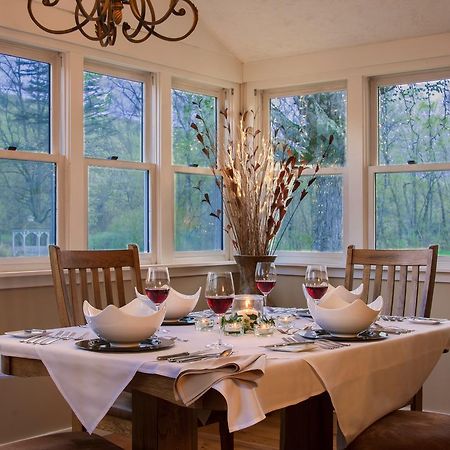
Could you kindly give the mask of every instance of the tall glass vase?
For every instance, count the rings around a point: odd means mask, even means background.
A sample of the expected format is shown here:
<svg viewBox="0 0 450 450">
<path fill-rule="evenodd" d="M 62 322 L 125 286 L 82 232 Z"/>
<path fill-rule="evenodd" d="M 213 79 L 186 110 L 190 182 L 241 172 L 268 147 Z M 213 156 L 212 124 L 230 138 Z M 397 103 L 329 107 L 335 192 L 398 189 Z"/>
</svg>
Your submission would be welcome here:
<svg viewBox="0 0 450 450">
<path fill-rule="evenodd" d="M 256 266 L 258 262 L 274 262 L 276 258 L 276 255 L 259 255 L 255 256 L 251 255 L 234 255 L 235 260 L 238 266 L 239 270 L 240 277 L 239 282 L 239 287 L 236 292 L 242 294 L 260 294 L 260 293 L 256 286 L 255 279 L 255 272 Z"/>
</svg>

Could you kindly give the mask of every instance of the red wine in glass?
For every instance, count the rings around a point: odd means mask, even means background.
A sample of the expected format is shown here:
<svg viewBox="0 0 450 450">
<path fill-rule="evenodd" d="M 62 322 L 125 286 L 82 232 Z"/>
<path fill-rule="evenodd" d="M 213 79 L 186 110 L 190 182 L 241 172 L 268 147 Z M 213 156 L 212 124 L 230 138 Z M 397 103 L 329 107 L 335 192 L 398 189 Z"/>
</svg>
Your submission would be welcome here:
<svg viewBox="0 0 450 450">
<path fill-rule="evenodd" d="M 262 294 L 267 295 L 269 294 L 274 287 L 277 281 L 273 280 L 256 280 L 256 285 L 258 289 Z"/>
<path fill-rule="evenodd" d="M 308 265 L 305 274 L 305 287 L 307 292 L 309 296 L 315 300 L 319 300 L 324 296 L 327 291 L 328 287 L 328 275 L 326 265 L 315 264 L 313 265 Z"/>
<path fill-rule="evenodd" d="M 169 294 L 170 286 L 170 278 L 169 273 L 167 267 L 153 266 L 149 267 L 144 287 L 147 297 L 158 307 L 166 300 Z"/>
<path fill-rule="evenodd" d="M 305 285 L 306 289 L 308 293 L 312 298 L 317 300 L 322 298 L 326 292 L 328 288 L 328 286 L 311 286 Z"/>
<path fill-rule="evenodd" d="M 233 302 L 235 292 L 233 280 L 231 272 L 208 272 L 205 290 L 205 298 L 210 309 L 215 313 L 218 318 L 219 326 L 218 341 L 207 345 L 207 347 L 216 349 L 221 351 L 232 346 L 222 342 L 222 332 L 221 319 Z"/>
<path fill-rule="evenodd" d="M 233 296 L 217 296 L 213 297 L 205 297 L 208 305 L 211 310 L 217 314 L 225 314 L 229 307 L 231 307 L 233 300 Z"/>
<path fill-rule="evenodd" d="M 170 288 L 145 288 L 145 292 L 148 298 L 154 303 L 158 305 L 162 303 L 167 299 L 169 292 Z"/>
<path fill-rule="evenodd" d="M 276 268 L 273 262 L 266 261 L 262 261 L 257 263 L 255 271 L 255 281 L 257 289 L 264 295 L 263 303 L 264 307 L 263 308 L 265 315 L 265 309 L 267 305 L 267 297 L 276 284 Z"/>
</svg>

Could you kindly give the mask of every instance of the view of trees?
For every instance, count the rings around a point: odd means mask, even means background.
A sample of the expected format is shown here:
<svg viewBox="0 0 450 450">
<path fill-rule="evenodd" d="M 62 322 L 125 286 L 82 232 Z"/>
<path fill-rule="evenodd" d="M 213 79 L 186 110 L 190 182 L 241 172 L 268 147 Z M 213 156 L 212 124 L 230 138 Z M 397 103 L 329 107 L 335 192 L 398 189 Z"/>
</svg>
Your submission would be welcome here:
<svg viewBox="0 0 450 450">
<path fill-rule="evenodd" d="M 0 159 L 0 256 L 21 256 L 27 253 L 38 254 L 42 243 L 37 239 L 38 233 L 45 232 L 50 236 L 50 242 L 55 242 L 55 219 L 56 215 L 55 190 L 56 169 L 54 164 L 40 161 L 22 161 L 10 159 Z M 49 153 L 50 145 L 50 66 L 46 63 L 0 54 L 0 148 L 21 151 L 40 153 Z M 37 232 L 25 234 L 25 230 Z"/>
<path fill-rule="evenodd" d="M 272 134 L 286 141 L 292 149 L 306 156 L 311 157 L 313 162 L 319 162 L 324 152 L 330 135 L 334 135 L 334 141 L 323 163 L 323 167 L 332 166 L 343 166 L 345 162 L 346 140 L 346 91 L 337 91 L 295 96 L 273 98 L 270 103 Z M 297 207 L 301 190 L 298 190 L 279 233 L 279 250 L 325 251 L 330 252 L 343 251 L 343 212 L 342 175 L 319 175 L 314 184 L 310 186 L 308 194 Z M 304 176 L 305 188 L 310 177 Z"/>
<path fill-rule="evenodd" d="M 113 159 L 141 162 L 143 157 L 143 83 L 87 71 L 84 75 L 84 153 L 86 157 L 100 159 Z M 100 165 L 90 165 L 88 187 L 88 247 L 94 249 L 102 249 L 125 248 L 129 242 L 137 243 L 142 251 L 146 249 L 149 236 L 147 203 L 149 184 L 147 171 L 141 170 L 107 168 Z"/>
<path fill-rule="evenodd" d="M 450 79 L 378 87 L 378 165 L 375 171 L 375 235 L 377 248 L 414 248 L 436 243 L 440 244 L 440 254 L 450 254 L 449 210 L 450 202 L 449 172 L 438 164 L 449 163 L 450 122 Z M 56 233 L 56 163 L 51 158 L 50 102 L 51 71 L 48 63 L 2 54 L 0 60 L 0 148 L 10 151 L 0 159 L 0 257 L 38 254 L 49 242 L 54 244 Z M 143 251 L 149 248 L 149 175 L 147 169 L 129 165 L 143 162 L 144 82 L 86 71 L 84 77 L 84 155 L 88 162 L 88 248 L 124 248 L 128 242 L 137 242 Z M 295 150 L 320 161 L 331 133 L 334 141 L 316 181 L 297 208 L 298 197 L 294 199 L 279 235 L 279 250 L 343 251 L 343 176 L 340 170 L 346 164 L 346 92 L 342 90 L 272 98 L 270 102 L 271 131 Z M 218 250 L 223 248 L 222 223 L 210 215 L 210 207 L 203 200 L 206 191 L 214 209 L 222 209 L 220 192 L 208 170 L 208 161 L 202 153 L 191 124 L 196 114 L 200 112 L 215 140 L 217 132 L 217 99 L 213 96 L 172 89 L 172 162 L 175 167 L 174 182 L 175 249 L 179 251 Z M 14 158 L 15 152 L 27 152 L 27 160 Z M 109 159 L 118 159 L 117 168 L 104 163 Z M 309 178 L 304 176 L 305 186 Z"/>
<path fill-rule="evenodd" d="M 208 193 L 214 210 L 222 209 L 221 194 L 212 175 L 198 174 L 191 174 L 179 172 L 175 174 L 175 200 L 174 205 L 175 211 L 175 249 L 178 251 L 221 250 L 223 246 L 222 222 L 210 215 L 211 210 L 209 205 L 202 201 L 203 197 L 202 193 Z M 217 101 L 215 97 L 173 89 L 172 94 L 172 154 L 173 164 L 191 167 L 208 167 L 208 161 L 195 137 L 196 133 L 190 126 L 196 114 L 200 112 L 207 123 L 208 128 L 215 140 L 216 138 Z"/>
<path fill-rule="evenodd" d="M 450 188 L 450 175 L 448 171 L 439 170 L 431 171 L 414 171 L 414 164 L 450 162 L 450 79 L 434 81 L 378 87 L 379 118 L 378 139 L 379 165 L 409 164 L 411 168 L 410 172 L 376 174 L 376 247 L 381 248 L 416 248 L 436 243 L 440 245 L 440 254 L 450 254 L 450 230 L 449 226 Z"/>
</svg>

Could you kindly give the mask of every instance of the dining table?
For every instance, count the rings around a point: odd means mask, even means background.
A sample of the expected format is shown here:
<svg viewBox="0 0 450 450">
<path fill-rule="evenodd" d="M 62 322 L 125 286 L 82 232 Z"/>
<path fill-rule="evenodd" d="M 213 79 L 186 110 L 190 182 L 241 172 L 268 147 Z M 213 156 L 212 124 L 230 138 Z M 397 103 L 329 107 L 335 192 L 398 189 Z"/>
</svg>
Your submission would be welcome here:
<svg viewBox="0 0 450 450">
<path fill-rule="evenodd" d="M 0 336 L 0 350 L 3 374 L 21 377 L 50 376 L 86 430 L 91 433 L 123 390 L 132 393 L 132 449 L 196 450 L 198 420 L 206 417 L 212 411 L 226 412 L 229 431 L 234 432 L 262 421 L 270 411 L 281 410 L 280 450 L 333 450 L 333 413 L 345 441 L 349 442 L 368 426 L 386 414 L 407 404 L 423 384 L 446 349 L 450 348 L 450 321 L 443 320 L 433 324 L 407 319 L 396 326 L 409 332 L 395 334 L 375 333 L 372 339 L 353 339 L 340 347 L 290 345 L 270 347 L 277 344 L 287 344 L 286 334 L 276 330 L 269 336 L 250 334 L 224 337 L 234 350 L 230 356 L 184 363 L 157 359 L 168 354 L 201 350 L 216 338 L 214 331 L 197 331 L 193 325 L 165 325 L 157 332 L 161 340 L 174 342 L 172 347 L 151 351 L 101 352 L 83 348 L 73 339 L 60 339 L 49 345 L 32 345 L 10 335 Z M 83 331 L 84 342 L 97 338 L 94 332 L 86 328 L 68 328 L 79 337 Z M 300 330 L 312 326 L 309 318 L 299 317 L 290 325 Z M 392 323 L 380 323 L 392 328 Z"/>
</svg>

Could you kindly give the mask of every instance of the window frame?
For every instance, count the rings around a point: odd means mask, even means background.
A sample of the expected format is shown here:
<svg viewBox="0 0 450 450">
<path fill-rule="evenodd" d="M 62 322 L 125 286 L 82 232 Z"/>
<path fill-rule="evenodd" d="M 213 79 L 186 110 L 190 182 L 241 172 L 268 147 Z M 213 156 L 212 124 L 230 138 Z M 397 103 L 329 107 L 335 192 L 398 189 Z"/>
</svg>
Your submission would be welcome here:
<svg viewBox="0 0 450 450">
<path fill-rule="evenodd" d="M 232 94 L 232 90 L 207 85 L 199 83 L 190 82 L 175 77 L 172 81 L 170 92 L 170 128 L 171 132 L 170 143 L 170 168 L 165 168 L 166 176 L 170 178 L 172 184 L 170 216 L 171 229 L 167 236 L 171 236 L 171 243 L 167 243 L 167 248 L 171 249 L 170 253 L 166 256 L 174 263 L 186 263 L 190 261 L 194 261 L 194 263 L 202 263 L 222 261 L 228 261 L 231 257 L 231 248 L 230 241 L 223 227 L 222 232 L 223 250 L 176 251 L 174 246 L 175 238 L 175 180 L 176 174 L 188 174 L 213 176 L 211 170 L 208 166 L 204 167 L 195 167 L 173 164 L 172 119 L 172 90 L 180 90 L 196 94 L 211 96 L 217 98 L 217 109 L 216 113 L 217 129 L 217 139 L 219 143 L 224 141 L 223 125 L 223 120 L 220 113 L 231 103 L 228 99 Z M 226 224 L 226 216 L 224 215 L 223 219 L 224 227 Z"/>
<path fill-rule="evenodd" d="M 310 264 L 326 262 L 330 267 L 338 267 L 345 263 L 346 248 L 349 241 L 349 229 L 348 224 L 350 219 L 349 214 L 349 146 L 348 142 L 349 138 L 349 109 L 348 105 L 349 91 L 347 80 L 322 83 L 307 84 L 299 86 L 262 90 L 261 95 L 263 118 L 263 130 L 268 135 L 271 129 L 270 118 L 270 102 L 273 98 L 297 96 L 338 91 L 345 91 L 347 100 L 346 105 L 346 144 L 345 165 L 341 166 L 321 167 L 317 176 L 326 175 L 337 175 L 342 176 L 342 200 L 343 214 L 342 243 L 343 248 L 341 252 L 290 251 L 280 250 L 277 251 L 277 261 L 282 264 Z M 302 175 L 313 175 L 313 169 L 306 169 Z"/>
<path fill-rule="evenodd" d="M 447 70 L 433 70 L 418 72 L 410 72 L 376 76 L 369 79 L 370 110 L 369 114 L 370 118 L 369 132 L 370 140 L 369 148 L 368 185 L 368 242 L 370 248 L 375 248 L 375 240 L 376 226 L 375 222 L 376 216 L 375 182 L 376 174 L 391 173 L 406 173 L 440 171 L 448 171 L 450 174 L 450 162 L 411 164 L 398 164 L 382 165 L 378 163 L 378 87 L 399 84 L 405 84 L 432 81 L 436 81 L 442 79 L 450 79 L 450 68 Z M 440 255 L 438 259 L 439 270 L 450 271 L 450 256 L 444 256 Z"/>
<path fill-rule="evenodd" d="M 154 214 L 156 197 L 155 193 L 156 175 L 156 151 L 152 134 L 154 117 L 152 103 L 154 95 L 155 77 L 153 73 L 130 70 L 85 59 L 83 69 L 83 87 L 82 98 L 84 94 L 84 72 L 94 72 L 106 76 L 110 76 L 143 83 L 143 96 L 142 161 L 120 160 L 111 160 L 92 157 L 84 155 L 84 140 L 79 156 L 82 160 L 83 171 L 85 178 L 85 210 L 84 225 L 85 231 L 84 242 L 85 248 L 88 248 L 88 177 L 89 167 L 137 170 L 146 171 L 148 175 L 147 190 L 147 201 L 144 206 L 147 219 L 147 236 L 143 237 L 147 241 L 144 249 L 140 249 L 140 258 L 142 263 L 149 264 L 155 261 L 156 231 Z M 83 108 L 82 129 L 84 134 L 84 110 Z"/>
<path fill-rule="evenodd" d="M 15 57 L 32 60 L 49 64 L 50 70 L 50 149 L 49 153 L 27 151 L 23 150 L 15 151 L 0 149 L 0 159 L 20 161 L 30 161 L 50 163 L 55 164 L 56 180 L 54 187 L 56 194 L 56 215 L 55 219 L 56 229 L 56 242 L 64 226 L 64 198 L 65 192 L 64 181 L 66 172 L 62 150 L 62 126 L 60 94 L 61 90 L 61 57 L 57 52 L 47 51 L 0 41 L 0 53 Z M 27 271 L 41 269 L 44 263 L 48 265 L 48 256 L 28 256 L 24 257 L 0 257 L 0 272 Z"/>
</svg>

